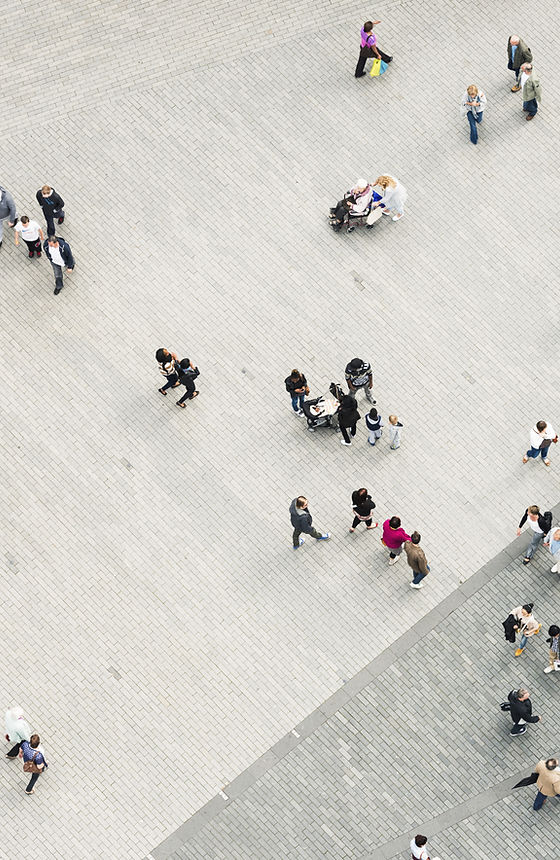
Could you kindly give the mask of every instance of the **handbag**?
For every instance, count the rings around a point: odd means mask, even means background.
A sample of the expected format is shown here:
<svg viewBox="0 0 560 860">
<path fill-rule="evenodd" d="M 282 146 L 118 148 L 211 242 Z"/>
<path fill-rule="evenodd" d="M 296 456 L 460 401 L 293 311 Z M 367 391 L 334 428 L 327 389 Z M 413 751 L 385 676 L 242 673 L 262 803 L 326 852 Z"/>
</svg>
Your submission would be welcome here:
<svg viewBox="0 0 560 860">
<path fill-rule="evenodd" d="M 38 767 L 35 763 L 35 758 L 36 760 L 37 752 L 33 756 L 32 760 L 24 762 L 23 767 L 23 771 L 27 773 L 35 773 L 39 774 L 42 773 L 42 769 Z"/>
<path fill-rule="evenodd" d="M 379 58 L 375 58 L 373 61 L 372 67 L 370 71 L 370 77 L 374 77 L 381 76 L 385 71 L 387 67 L 387 63 L 386 63 Z"/>
</svg>

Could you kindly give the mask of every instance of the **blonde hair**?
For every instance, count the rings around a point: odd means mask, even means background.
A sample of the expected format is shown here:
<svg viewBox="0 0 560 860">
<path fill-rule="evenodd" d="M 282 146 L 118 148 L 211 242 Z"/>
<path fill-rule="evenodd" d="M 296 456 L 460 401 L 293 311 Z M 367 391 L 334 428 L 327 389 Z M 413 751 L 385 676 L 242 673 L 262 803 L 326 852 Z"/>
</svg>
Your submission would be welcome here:
<svg viewBox="0 0 560 860">
<path fill-rule="evenodd" d="M 391 176 L 387 175 L 380 175 L 376 180 L 374 184 L 380 186 L 385 189 L 388 186 L 392 188 L 395 188 L 397 184 L 395 180 Z"/>
<path fill-rule="evenodd" d="M 478 95 L 478 89 L 475 85 L 471 85 L 467 87 L 467 92 L 470 96 L 474 93 L 475 96 Z"/>
<path fill-rule="evenodd" d="M 398 416 L 394 415 L 389 415 L 389 421 L 392 425 L 396 425 L 398 422 Z"/>
<path fill-rule="evenodd" d="M 44 185 L 41 190 L 42 194 L 49 194 L 51 191 L 52 190 L 50 186 L 46 185 Z"/>
</svg>

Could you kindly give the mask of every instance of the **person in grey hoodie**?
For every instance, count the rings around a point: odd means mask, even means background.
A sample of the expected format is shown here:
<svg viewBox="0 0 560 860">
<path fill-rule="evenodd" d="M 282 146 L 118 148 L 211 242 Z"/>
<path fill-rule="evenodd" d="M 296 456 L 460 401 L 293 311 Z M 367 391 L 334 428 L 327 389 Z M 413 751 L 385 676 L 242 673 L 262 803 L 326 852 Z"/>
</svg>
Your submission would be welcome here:
<svg viewBox="0 0 560 860">
<path fill-rule="evenodd" d="M 2 246 L 3 234 L 3 224 L 4 220 L 8 220 L 8 227 L 14 227 L 18 219 L 16 212 L 16 204 L 11 194 L 4 188 L 0 185 L 0 247 Z"/>
<path fill-rule="evenodd" d="M 307 498 L 300 496 L 292 500 L 289 508 L 290 512 L 291 522 L 294 528 L 293 535 L 293 547 L 296 551 L 303 544 L 305 540 L 301 535 L 303 533 L 308 534 L 317 540 L 327 540 L 331 537 L 330 533 L 319 533 L 312 525 L 312 517 L 309 511 Z"/>
</svg>

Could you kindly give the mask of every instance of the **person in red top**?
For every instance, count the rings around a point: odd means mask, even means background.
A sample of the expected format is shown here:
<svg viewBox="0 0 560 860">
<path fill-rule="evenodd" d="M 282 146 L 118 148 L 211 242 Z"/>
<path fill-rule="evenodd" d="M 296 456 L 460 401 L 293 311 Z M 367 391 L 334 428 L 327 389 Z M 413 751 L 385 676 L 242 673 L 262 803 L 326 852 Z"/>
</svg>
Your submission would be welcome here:
<svg viewBox="0 0 560 860">
<path fill-rule="evenodd" d="M 402 550 L 402 545 L 407 541 L 411 540 L 410 536 L 401 527 L 401 521 L 399 517 L 394 516 L 383 523 L 383 532 L 382 541 L 383 545 L 389 549 L 390 553 L 389 564 L 392 565 L 396 563 L 400 557 Z"/>
</svg>

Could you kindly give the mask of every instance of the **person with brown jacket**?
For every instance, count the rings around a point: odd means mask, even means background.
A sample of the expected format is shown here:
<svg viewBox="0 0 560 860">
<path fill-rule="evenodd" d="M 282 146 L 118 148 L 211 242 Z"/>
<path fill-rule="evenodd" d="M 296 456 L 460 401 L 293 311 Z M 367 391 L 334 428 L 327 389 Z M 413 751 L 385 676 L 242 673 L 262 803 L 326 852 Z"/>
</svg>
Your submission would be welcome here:
<svg viewBox="0 0 560 860">
<path fill-rule="evenodd" d="M 419 545 L 422 536 L 416 531 L 411 534 L 410 541 L 404 542 L 404 549 L 407 557 L 407 561 L 413 573 L 413 579 L 409 586 L 416 589 L 422 588 L 424 584 L 422 581 L 430 570 L 424 551 Z"/>
<path fill-rule="evenodd" d="M 507 52 L 508 58 L 508 69 L 515 72 L 515 84 L 511 88 L 511 92 L 518 92 L 521 88 L 519 81 L 521 70 L 521 66 L 525 63 L 530 63 L 533 59 L 532 53 L 524 41 L 517 35 L 511 35 L 508 40 Z"/>
<path fill-rule="evenodd" d="M 533 810 L 540 810 L 548 797 L 553 797 L 560 794 L 560 764 L 557 758 L 551 758 L 539 761 L 534 770 L 538 774 L 537 785 L 537 794 L 533 806 Z"/>
</svg>

